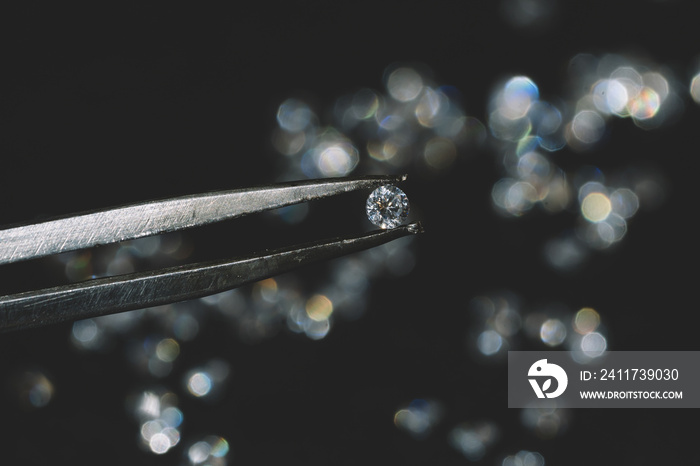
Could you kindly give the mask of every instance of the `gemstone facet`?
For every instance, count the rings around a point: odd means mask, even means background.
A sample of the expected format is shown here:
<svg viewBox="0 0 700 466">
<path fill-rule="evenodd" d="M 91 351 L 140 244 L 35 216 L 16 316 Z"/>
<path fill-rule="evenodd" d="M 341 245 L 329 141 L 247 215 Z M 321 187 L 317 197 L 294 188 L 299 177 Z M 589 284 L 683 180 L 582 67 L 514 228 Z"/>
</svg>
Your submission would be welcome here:
<svg viewBox="0 0 700 466">
<path fill-rule="evenodd" d="M 395 228 L 401 224 L 407 218 L 409 211 L 409 203 L 406 194 L 400 189 L 392 185 L 384 185 L 374 190 L 369 196 L 366 203 L 366 210 L 368 218 L 372 223 L 383 229 L 390 229 Z"/>
</svg>

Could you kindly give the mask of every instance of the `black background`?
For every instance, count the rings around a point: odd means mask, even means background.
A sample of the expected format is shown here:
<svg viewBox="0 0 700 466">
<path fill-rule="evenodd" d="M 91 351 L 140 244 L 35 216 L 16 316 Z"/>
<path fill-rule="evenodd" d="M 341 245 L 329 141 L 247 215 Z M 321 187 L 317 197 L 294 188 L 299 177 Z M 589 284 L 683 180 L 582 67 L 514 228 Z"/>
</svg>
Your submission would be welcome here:
<svg viewBox="0 0 700 466">
<path fill-rule="evenodd" d="M 270 182 L 277 157 L 269 142 L 278 104 L 289 96 L 305 96 L 323 110 L 337 97 L 362 87 L 381 88 L 383 70 L 392 63 L 422 63 L 432 69 L 436 81 L 457 86 L 464 111 L 485 122 L 487 98 L 496 80 L 511 74 L 528 74 L 549 95 L 562 93 L 567 61 L 577 53 L 640 52 L 672 69 L 685 87 L 678 90 L 687 104 L 681 119 L 672 127 L 646 132 L 623 120 L 613 125 L 611 139 L 591 154 L 563 153 L 561 164 L 597 164 L 613 168 L 640 161 L 657 168 L 667 180 L 667 196 L 661 208 L 634 218 L 624 242 L 612 252 L 598 254 L 576 274 L 558 274 L 543 265 L 539 248 L 543 237 L 572 223 L 573 217 L 538 216 L 506 221 L 492 212 L 489 189 L 499 176 L 498 165 L 486 150 L 462 155 L 450 173 L 437 178 L 413 176 L 405 187 L 427 230 L 415 243 L 417 266 L 408 277 L 384 279 L 373 286 L 370 309 L 360 320 L 338 324 L 324 341 L 313 342 L 285 332 L 253 346 L 213 325 L 184 358 L 227 355 L 235 372 L 226 399 L 210 406 L 182 398 L 188 432 L 215 432 L 230 440 L 232 464 L 469 464 L 445 441 L 450 427 L 466 419 L 492 419 L 503 433 L 483 464 L 498 464 L 498 459 L 522 449 L 540 451 L 549 464 L 694 464 L 700 461 L 693 410 L 576 410 L 566 434 L 542 441 L 521 426 L 518 411 L 506 409 L 505 366 L 478 365 L 465 350 L 470 321 L 466 304 L 471 297 L 500 288 L 514 290 L 530 302 L 544 299 L 597 308 L 606 322 L 611 350 L 693 350 L 697 348 L 695 224 L 698 109 L 686 93 L 698 52 L 692 2 L 560 2 L 556 19 L 543 31 L 518 30 L 502 20 L 497 1 L 342 3 L 308 1 L 207 6 L 177 6 L 144 2 L 101 5 L 31 4 L 3 14 L 0 94 L 3 225 L 136 201 Z M 0 377 L 6 381 L 23 369 L 37 366 L 49 374 L 56 388 L 55 398 L 42 410 L 22 410 L 6 383 L 0 403 L 1 462 L 31 464 L 178 464 L 181 447 L 159 458 L 137 447 L 137 423 L 126 414 L 124 396 L 149 382 L 129 369 L 121 353 L 81 355 L 69 345 L 70 324 L 0 336 Z M 329 236 L 350 222 L 324 222 L 312 216 L 298 227 L 276 230 L 250 219 L 192 232 L 196 258 L 242 253 L 273 245 Z M 392 416 L 399 407 L 418 397 L 439 399 L 446 408 L 446 417 L 429 439 L 414 440 L 393 426 Z M 53 284 L 60 279 L 44 259 L 2 267 L 0 292 L 7 293 Z"/>
</svg>

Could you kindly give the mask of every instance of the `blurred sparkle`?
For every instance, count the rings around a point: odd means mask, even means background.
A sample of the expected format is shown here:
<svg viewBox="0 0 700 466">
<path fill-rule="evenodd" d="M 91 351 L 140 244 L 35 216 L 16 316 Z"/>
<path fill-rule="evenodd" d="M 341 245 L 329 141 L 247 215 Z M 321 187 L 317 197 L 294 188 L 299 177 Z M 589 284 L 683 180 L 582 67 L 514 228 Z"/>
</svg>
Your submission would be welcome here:
<svg viewBox="0 0 700 466">
<path fill-rule="evenodd" d="M 31 369 L 22 372 L 11 379 L 14 382 L 13 387 L 14 393 L 22 408 L 33 410 L 46 407 L 50 403 L 54 396 L 55 389 L 54 384 L 44 371 L 35 369 Z"/>
<path fill-rule="evenodd" d="M 188 393 L 196 398 L 205 399 L 211 402 L 218 401 L 224 394 L 226 385 L 231 373 L 231 369 L 228 362 L 219 358 L 215 358 L 202 365 L 189 370 L 183 377 L 183 382 Z"/>
<path fill-rule="evenodd" d="M 464 423 L 457 426 L 452 429 L 449 434 L 449 442 L 451 446 L 461 453 L 470 461 L 478 461 L 484 457 L 489 447 L 497 441 L 499 434 L 499 429 L 493 422 L 482 422 L 480 423 Z"/>
<path fill-rule="evenodd" d="M 564 342 L 567 335 L 566 326 L 558 319 L 549 319 L 542 323 L 540 333 L 540 337 L 544 343 L 550 346 L 557 346 Z"/>
<path fill-rule="evenodd" d="M 202 439 L 191 444 L 186 450 L 185 455 L 190 465 L 198 465 L 225 466 L 230 459 L 230 447 L 228 441 L 222 437 L 212 435 L 208 435 Z"/>
<path fill-rule="evenodd" d="M 545 462 L 544 458 L 540 453 L 522 450 L 513 455 L 510 455 L 504 458 L 500 466 L 545 466 Z"/>
<path fill-rule="evenodd" d="M 141 446 L 152 453 L 159 455 L 165 454 L 179 443 L 181 436 L 180 430 L 184 417 L 182 412 L 177 405 L 177 397 L 174 393 L 158 389 L 153 391 L 149 390 L 133 395 L 127 402 L 127 406 L 140 424 L 140 430 Z"/>
<path fill-rule="evenodd" d="M 408 433 L 413 437 L 418 438 L 424 438 L 429 435 L 443 416 L 443 406 L 438 402 L 433 400 L 415 399 L 407 406 L 398 410 L 394 415 L 394 424 L 400 429 Z"/>
</svg>

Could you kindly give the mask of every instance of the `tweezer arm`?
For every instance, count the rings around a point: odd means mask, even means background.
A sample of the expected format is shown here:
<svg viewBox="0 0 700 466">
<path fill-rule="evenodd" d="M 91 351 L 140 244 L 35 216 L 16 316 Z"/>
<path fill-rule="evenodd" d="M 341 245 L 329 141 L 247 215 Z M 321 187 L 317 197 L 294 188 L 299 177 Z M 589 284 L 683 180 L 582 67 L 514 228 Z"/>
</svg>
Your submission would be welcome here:
<svg viewBox="0 0 700 466">
<path fill-rule="evenodd" d="M 333 178 L 292 182 L 259 187 L 208 193 L 142 203 L 58 219 L 35 224 L 0 230 L 0 264 L 7 263 L 105 244 L 178 230 L 242 216 L 248 214 L 281 207 L 356 190 L 372 188 L 405 180 L 405 176 L 371 176 L 354 178 Z"/>
<path fill-rule="evenodd" d="M 18 330 L 176 302 L 200 297 L 231 289 L 309 264 L 334 258 L 380 245 L 401 237 L 422 232 L 421 224 L 415 223 L 389 230 L 379 230 L 361 235 L 325 240 L 307 245 L 273 251 L 242 259 L 201 263 L 99 279 L 0 297 L 0 332 Z"/>
</svg>

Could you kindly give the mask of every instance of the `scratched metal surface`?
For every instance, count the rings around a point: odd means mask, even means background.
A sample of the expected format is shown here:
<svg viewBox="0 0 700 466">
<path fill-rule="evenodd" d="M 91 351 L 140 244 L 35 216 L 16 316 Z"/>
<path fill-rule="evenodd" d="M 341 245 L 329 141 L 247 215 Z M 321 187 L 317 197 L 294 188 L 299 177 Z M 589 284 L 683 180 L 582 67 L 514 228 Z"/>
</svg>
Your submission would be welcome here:
<svg viewBox="0 0 700 466">
<path fill-rule="evenodd" d="M 234 288 L 298 268 L 305 265 L 368 249 L 405 236 L 423 232 L 420 224 L 414 223 L 389 230 L 377 230 L 365 234 L 319 241 L 305 246 L 282 249 L 247 258 L 194 264 L 93 280 L 41 290 L 0 297 L 0 331 L 20 330 L 72 320 L 81 319 L 197 298 Z"/>
<path fill-rule="evenodd" d="M 404 180 L 404 176 L 371 176 L 373 177 L 345 178 L 291 182 L 275 185 L 193 195 L 158 201 L 153 201 L 2 230 L 0 230 L 0 264 L 7 263 L 136 238 L 193 227 L 263 211 L 356 190 L 373 188 L 385 184 L 395 183 Z"/>
</svg>

